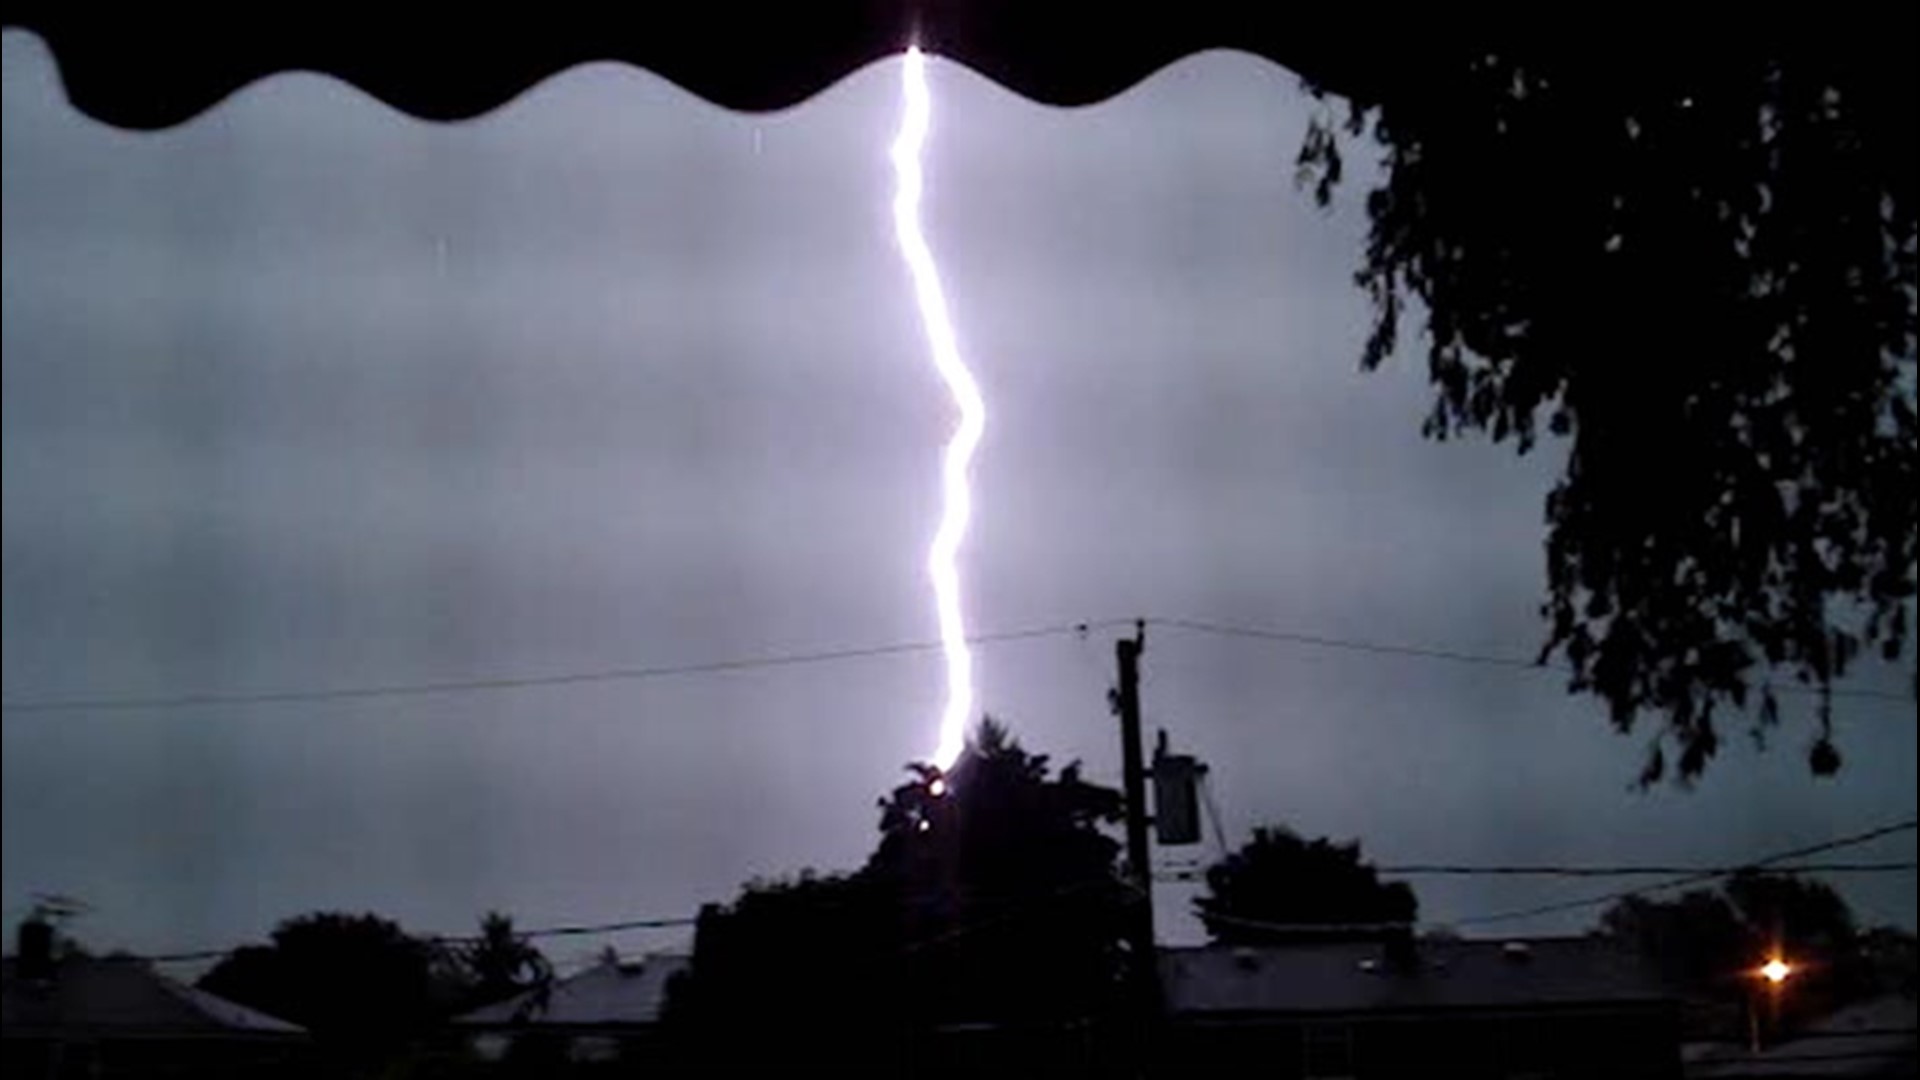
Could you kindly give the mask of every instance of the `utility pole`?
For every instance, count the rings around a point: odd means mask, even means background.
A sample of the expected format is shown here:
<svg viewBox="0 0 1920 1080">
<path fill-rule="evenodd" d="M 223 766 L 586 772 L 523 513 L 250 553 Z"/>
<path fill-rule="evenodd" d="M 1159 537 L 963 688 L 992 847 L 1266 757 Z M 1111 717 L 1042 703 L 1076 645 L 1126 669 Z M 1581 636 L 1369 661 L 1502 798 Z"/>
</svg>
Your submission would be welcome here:
<svg viewBox="0 0 1920 1080">
<path fill-rule="evenodd" d="M 1151 1011 L 1157 1003 L 1157 956 L 1155 950 L 1151 868 L 1148 841 L 1148 817 L 1145 804 L 1146 772 L 1142 742 L 1138 678 L 1140 657 L 1144 650 L 1144 620 L 1138 620 L 1135 638 L 1116 640 L 1118 682 L 1110 702 L 1120 719 L 1123 748 L 1123 784 L 1128 871 L 1137 895 L 1130 907 L 1132 916 L 1128 924 L 1128 940 L 1133 959 L 1130 975 L 1140 1008 Z"/>
</svg>

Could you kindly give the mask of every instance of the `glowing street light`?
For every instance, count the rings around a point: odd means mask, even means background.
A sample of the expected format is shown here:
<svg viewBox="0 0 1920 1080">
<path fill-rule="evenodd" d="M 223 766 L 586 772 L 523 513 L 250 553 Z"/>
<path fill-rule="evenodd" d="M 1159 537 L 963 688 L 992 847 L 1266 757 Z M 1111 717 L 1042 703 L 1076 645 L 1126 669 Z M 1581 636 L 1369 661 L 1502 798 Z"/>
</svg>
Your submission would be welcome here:
<svg viewBox="0 0 1920 1080">
<path fill-rule="evenodd" d="M 1778 1028 L 1782 997 L 1787 980 L 1794 974 L 1794 966 L 1776 953 L 1757 969 L 1757 973 L 1764 981 L 1767 991 L 1766 995 L 1767 1028 L 1770 1032 Z M 1750 1051 L 1757 1054 L 1763 1049 L 1761 1007 L 1756 995 L 1749 999 Z"/>
</svg>

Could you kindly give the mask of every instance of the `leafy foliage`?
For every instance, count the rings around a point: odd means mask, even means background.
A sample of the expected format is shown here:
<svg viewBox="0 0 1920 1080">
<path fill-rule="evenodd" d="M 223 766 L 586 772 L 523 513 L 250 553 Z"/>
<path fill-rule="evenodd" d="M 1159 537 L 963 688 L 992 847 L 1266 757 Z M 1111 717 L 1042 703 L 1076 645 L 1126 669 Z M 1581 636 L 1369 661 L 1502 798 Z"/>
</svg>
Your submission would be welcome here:
<svg viewBox="0 0 1920 1080">
<path fill-rule="evenodd" d="M 245 947 L 226 957 L 197 982 L 200 989 L 306 1027 L 318 1041 L 355 1049 L 390 1050 L 436 1018 L 433 981 L 434 947 L 405 933 L 397 924 L 371 914 L 328 913 L 309 914 L 284 921 L 273 931 L 270 945 Z"/>
<path fill-rule="evenodd" d="M 1395 77 L 1398 90 L 1356 101 L 1344 124 L 1323 117 L 1300 148 L 1301 178 L 1324 204 L 1342 177 L 1342 148 L 1370 130 L 1384 148 L 1385 182 L 1367 197 L 1371 233 L 1358 279 L 1376 314 L 1361 360 L 1370 369 L 1391 354 L 1416 303 L 1425 310 L 1425 354 L 1436 397 L 1424 429 L 1435 439 L 1476 432 L 1529 449 L 1540 428 L 1571 439 L 1563 474 L 1547 499 L 1547 657 L 1560 655 L 1573 667 L 1571 690 L 1601 696 L 1622 732 L 1644 711 L 1665 715 L 1641 776 L 1649 784 L 1666 774 L 1671 743 L 1682 780 L 1701 774 L 1719 746 L 1717 715 L 1759 696 L 1756 731 L 1777 716 L 1771 681 L 1777 671 L 1827 691 L 1866 648 L 1894 661 L 1905 655 L 1915 584 L 1916 141 L 1920 103 L 1913 65 L 1853 33 L 1840 43 L 1815 33 L 1637 46 L 1631 65 L 1607 48 L 1433 54 Z M 1840 768 L 1826 695 L 1808 762 L 1821 775 Z"/>
<path fill-rule="evenodd" d="M 1629 945 L 1657 964 L 1669 983 L 1697 991 L 1724 993 L 1740 984 L 1729 976 L 1759 964 L 1749 930 L 1726 897 L 1717 891 L 1695 889 L 1667 902 L 1632 896 L 1618 901 L 1601 916 L 1601 933 Z"/>
<path fill-rule="evenodd" d="M 306 1027 L 319 1042 L 352 1055 L 390 1053 L 447 1016 L 531 990 L 537 997 L 550 983 L 552 971 L 543 954 L 515 931 L 510 916 L 490 912 L 482 919 L 480 935 L 470 943 L 451 947 L 408 934 L 396 923 L 375 915 L 320 912 L 285 920 L 274 930 L 269 944 L 243 947 L 225 958 L 197 982 L 201 989 Z"/>
<path fill-rule="evenodd" d="M 668 1012 L 672 1027 L 698 1042 L 702 1061 L 744 1063 L 766 1053 L 766 1039 L 742 1038 L 741 1031 L 776 1033 L 783 1057 L 846 1067 L 900 1068 L 908 1049 L 885 1038 L 941 1021 L 1042 1020 L 1089 1016 L 1104 1007 L 1117 984 L 1125 893 L 1116 876 L 1117 843 L 1102 830 L 1121 819 L 1120 793 L 1082 780 L 1076 763 L 1053 773 L 1046 756 L 1027 753 L 1003 727 L 987 719 L 945 775 L 925 765 L 911 766 L 915 777 L 879 801 L 881 839 L 865 866 L 853 873 L 751 883 L 731 905 L 704 908 L 698 923 L 692 970 L 671 988 Z"/>
<path fill-rule="evenodd" d="M 1917 980 L 1920 976 L 1920 941 L 1913 932 L 1894 927 L 1881 926 L 1865 931 L 1860 937 L 1860 954 L 1876 989 L 1882 992 L 1902 994 L 1910 998 L 1920 991 Z"/>
<path fill-rule="evenodd" d="M 909 988 L 887 950 L 892 913 L 879 891 L 860 875 L 818 875 L 809 871 L 789 880 L 750 882 L 731 905 L 705 905 L 697 922 L 693 966 L 670 984 L 664 1017 L 680 1051 L 703 1067 L 743 1072 L 782 1057 L 839 1073 L 898 1050 L 876 1041 L 896 1027 Z"/>
<path fill-rule="evenodd" d="M 533 1010 L 545 1003 L 554 973 L 545 956 L 526 938 L 516 933 L 510 916 L 497 912 L 489 912 L 482 917 L 478 939 L 444 952 L 449 978 L 458 986 L 459 1012 L 532 992 L 525 1005 Z"/>
<path fill-rule="evenodd" d="M 1255 828 L 1252 840 L 1205 871 L 1209 894 L 1196 899 L 1195 908 L 1215 941 L 1235 945 L 1278 944 L 1296 940 L 1327 940 L 1342 933 L 1329 933 L 1326 927 L 1366 924 L 1411 924 L 1418 914 L 1418 899 L 1404 882 L 1381 883 L 1374 869 L 1362 861 L 1358 842 L 1339 844 L 1322 838 L 1309 841 L 1282 827 Z M 1386 930 L 1372 929 L 1345 932 L 1356 937 L 1388 937 Z"/>
<path fill-rule="evenodd" d="M 1101 828 L 1123 820 L 1121 793 L 1083 781 L 1077 761 L 1051 777 L 1048 755 L 1026 753 L 1004 728 L 989 718 L 980 725 L 966 751 L 943 778 L 947 791 L 933 795 L 932 774 L 925 770 L 880 802 L 882 840 L 863 871 L 896 900 L 917 980 L 933 988 L 930 1012 L 960 1019 L 1085 1015 L 1102 1007 L 1119 971 L 1126 895 L 1115 874 L 1120 845 Z"/>
<path fill-rule="evenodd" d="M 1693 890 L 1667 902 L 1632 896 L 1617 902 L 1602 915 L 1600 932 L 1638 950 L 1659 966 L 1670 982 L 1697 997 L 1744 1001 L 1754 989 L 1757 969 L 1770 956 L 1784 956 L 1795 966 L 1793 1007 L 1803 1013 L 1818 1012 L 1874 990 L 1874 979 L 1860 952 L 1861 937 L 1846 902 L 1825 883 L 1792 875 L 1748 871 L 1734 876 L 1719 890 Z"/>
</svg>

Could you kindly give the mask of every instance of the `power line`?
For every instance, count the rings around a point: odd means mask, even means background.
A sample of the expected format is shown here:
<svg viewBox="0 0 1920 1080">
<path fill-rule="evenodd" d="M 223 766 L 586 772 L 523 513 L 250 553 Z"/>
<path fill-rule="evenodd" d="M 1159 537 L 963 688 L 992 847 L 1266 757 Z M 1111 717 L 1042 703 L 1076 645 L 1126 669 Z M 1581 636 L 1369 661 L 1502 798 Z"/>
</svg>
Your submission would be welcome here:
<svg viewBox="0 0 1920 1080">
<path fill-rule="evenodd" d="M 1920 820 L 1910 819 L 1820 843 L 1759 858 L 1730 871 L 1717 869 L 1690 873 L 1646 886 L 1581 899 L 1558 902 L 1529 908 L 1452 920 L 1450 926 L 1476 925 L 1508 921 L 1601 905 L 1654 892 L 1706 883 L 1745 870 L 1774 866 L 1826 852 L 1859 845 L 1890 835 L 1915 829 Z"/>
<path fill-rule="evenodd" d="M 1600 866 L 1416 864 L 1412 865 L 1385 865 L 1372 867 L 1379 874 L 1385 876 L 1516 876 L 1582 878 L 1626 877 L 1681 874 L 1694 875 L 1731 876 L 1749 868 L 1745 866 L 1694 866 L 1662 865 Z M 1913 861 L 1859 863 L 1814 863 L 1772 866 L 1773 872 L 1790 874 L 1825 873 L 1910 873 L 1920 869 L 1920 864 Z M 1189 866 L 1155 872 L 1155 880 L 1163 882 L 1197 882 L 1205 880 L 1205 869 Z"/>
<path fill-rule="evenodd" d="M 1908 820 L 1757 859 L 1739 866 L 1694 869 L 1673 880 L 1599 896 L 1544 905 L 1527 909 L 1451 920 L 1444 925 L 1452 927 L 1500 922 L 1598 905 L 1635 896 L 1728 877 L 1743 871 L 1771 867 L 1783 873 L 1817 869 L 1814 865 L 1780 865 L 1820 853 L 1858 845 L 1915 828 L 1920 821 Z M 1285 923 L 1203 911 L 1201 919 L 1252 929 L 1299 934 L 1379 933 L 1410 929 L 1412 922 L 1317 923 Z M 1424 868 L 1437 873 L 1548 873 L 1575 876 L 1628 875 L 1655 871 L 1651 867 L 1576 868 L 1570 867 L 1471 867 L 1450 865 Z M 1834 864 L 1841 866 L 1873 867 L 1877 870 L 1913 870 L 1914 862 L 1866 864 Z M 1170 876 L 1172 880 L 1195 880 L 1194 871 L 1180 871 Z M 1382 866 L 1381 873 L 1410 871 Z"/>
<path fill-rule="evenodd" d="M 521 939 L 582 936 L 643 929 L 655 929 L 691 926 L 697 923 L 697 917 L 667 917 L 659 918 L 634 919 L 598 924 L 572 924 L 514 931 L 514 937 Z M 158 954 L 127 954 L 126 958 L 155 963 L 182 963 L 224 958 L 250 946 L 237 946 L 228 948 Z M 430 945 L 474 944 L 484 940 L 480 935 L 430 935 L 414 939 Z"/>
<path fill-rule="evenodd" d="M 1376 868 L 1380 874 L 1450 876 L 1547 876 L 1581 878 L 1684 874 L 1730 876 L 1750 867 L 1744 866 L 1694 867 L 1669 865 L 1589 866 L 1503 865 L 1485 866 L 1416 864 L 1403 866 L 1381 866 Z M 1846 863 L 1816 863 L 1774 866 L 1774 871 L 1782 873 L 1881 873 L 1910 872 L 1920 869 L 1920 864 L 1913 861 Z"/>
<path fill-rule="evenodd" d="M 1219 636 L 1244 638 L 1331 649 L 1385 655 L 1404 656 L 1527 670 L 1552 670 L 1530 660 L 1481 654 L 1438 648 L 1349 639 L 1316 634 L 1234 625 L 1181 618 L 1156 618 L 1148 620 L 1149 624 Z"/>
<path fill-rule="evenodd" d="M 581 936 L 644 929 L 654 929 L 690 926 L 697 924 L 697 917 L 682 917 L 636 919 L 597 924 L 566 925 L 543 928 L 522 932 L 516 932 L 515 937 L 536 938 Z M 483 939 L 476 935 L 439 937 L 433 940 L 446 943 L 475 943 Z"/>
<path fill-rule="evenodd" d="M 1415 923 L 1408 921 L 1355 922 L 1343 923 L 1309 922 L 1281 922 L 1208 911 L 1201 911 L 1196 914 L 1204 923 L 1217 923 L 1255 930 L 1261 930 L 1300 936 L 1315 935 L 1335 935 L 1410 932 L 1415 928 Z"/>
<path fill-rule="evenodd" d="M 1611 894 L 1521 911 L 1451 920 L 1450 926 L 1487 923 L 1588 906 L 1732 875 L 1741 871 L 1769 867 L 1781 872 L 1893 871 L 1915 869 L 1915 863 L 1799 864 L 1793 860 L 1866 843 L 1920 826 L 1920 820 L 1907 820 L 1756 859 L 1735 867 L 1695 868 L 1678 879 Z M 1381 867 L 1381 873 L 1431 872 L 1442 873 L 1536 873 L 1579 876 L 1622 875 L 1663 872 L 1661 867 L 1542 867 L 1474 866 L 1459 864 L 1422 864 L 1409 867 Z M 515 931 L 517 939 L 582 936 L 643 929 L 696 926 L 698 917 L 680 916 L 632 919 L 594 924 L 565 924 Z M 1272 922 L 1219 913 L 1208 913 L 1202 918 L 1254 928 L 1304 933 L 1376 932 L 1405 929 L 1414 924 L 1403 922 L 1312 923 L 1306 924 Z M 188 962 L 222 958 L 248 946 L 157 954 L 123 954 L 126 958 L 156 963 Z M 904 946 L 903 951 L 916 951 L 1021 917 L 1017 912 L 964 926 Z M 1100 878 L 1071 883 L 1029 901 L 1024 906 L 1043 905 L 1078 891 L 1106 885 L 1138 892 L 1122 879 Z M 477 935 L 433 935 L 418 939 L 431 944 L 469 944 L 483 940 Z"/>
<path fill-rule="evenodd" d="M 1199 633 L 1378 655 L 1401 656 L 1538 672 L 1571 673 L 1572 669 L 1564 664 L 1543 663 L 1518 657 L 1476 653 L 1443 648 L 1373 641 L 1183 618 L 1152 618 L 1145 621 L 1151 624 Z M 1833 687 L 1824 692 L 1834 698 L 1911 703 L 1914 699 L 1910 693 L 1870 688 Z M 1823 692 L 1817 687 L 1785 684 L 1771 687 L 1775 693 L 1818 695 Z"/>
<path fill-rule="evenodd" d="M 1123 888 L 1124 884 L 1116 879 L 1103 877 L 1075 882 L 1025 900 L 1013 911 L 963 924 L 932 936 L 908 942 L 891 951 L 904 955 L 917 952 L 1028 917 L 1037 909 L 1076 893 L 1099 887 Z M 520 939 L 583 936 L 641 929 L 670 928 L 697 925 L 698 917 L 668 917 L 628 920 L 606 923 L 551 926 L 515 932 L 514 937 Z M 118 958 L 153 963 L 182 963 L 221 959 L 249 947 L 244 945 L 227 948 L 157 954 L 118 954 Z M 429 945 L 473 944 L 484 940 L 480 935 L 432 935 L 414 939 Z"/>
<path fill-rule="evenodd" d="M 542 675 L 342 687 L 296 688 L 253 692 L 199 693 L 168 696 L 111 696 L 0 702 L 0 711 L 15 714 L 159 710 L 340 701 L 504 691 L 737 672 L 931 652 L 943 648 L 938 641 L 917 640 L 829 650 L 777 654 L 674 665 L 603 669 Z M 1401 656 L 1536 672 L 1569 672 L 1564 665 L 1543 664 L 1517 657 L 1484 654 L 1434 647 L 1389 643 L 1182 618 L 1156 617 L 1143 620 L 1153 625 L 1199 633 L 1377 655 Z M 1131 624 L 1131 620 L 1115 618 L 1062 624 L 970 636 L 971 644 L 990 644 L 1090 632 Z M 1911 703 L 1910 694 L 1867 688 L 1830 688 L 1833 698 Z M 1790 684 L 1772 688 L 1778 693 L 1819 694 L 1820 689 Z"/>
<path fill-rule="evenodd" d="M 471 693 L 734 672 L 940 651 L 941 642 L 922 640 L 809 652 L 789 653 L 676 665 L 607 669 L 544 675 L 350 687 L 291 689 L 255 692 L 194 694 L 174 696 L 73 698 L 0 703 L 0 711 L 24 714 L 66 712 L 137 711 L 185 708 L 316 702 Z M 971 644 L 990 644 L 1090 632 L 1127 621 L 1110 619 L 973 635 L 967 639 Z"/>
</svg>

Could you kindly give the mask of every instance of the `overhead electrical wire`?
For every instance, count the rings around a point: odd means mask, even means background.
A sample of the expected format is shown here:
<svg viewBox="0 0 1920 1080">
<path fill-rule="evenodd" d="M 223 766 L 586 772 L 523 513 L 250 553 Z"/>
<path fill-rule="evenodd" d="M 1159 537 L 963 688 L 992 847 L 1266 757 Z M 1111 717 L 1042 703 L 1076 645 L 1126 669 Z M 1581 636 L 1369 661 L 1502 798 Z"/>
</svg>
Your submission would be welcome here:
<svg viewBox="0 0 1920 1080">
<path fill-rule="evenodd" d="M 936 640 L 914 640 L 835 649 L 772 654 L 679 664 L 603 669 L 536 675 L 352 686 L 138 696 L 101 696 L 0 701 L 0 711 L 16 714 L 166 710 L 184 708 L 309 703 L 506 691 L 741 672 L 943 651 L 944 643 Z M 1158 627 L 1206 634 L 1379 655 L 1401 656 L 1537 672 L 1563 672 L 1568 669 L 1517 658 L 1430 647 L 1389 643 L 1182 618 L 1153 617 L 1138 621 Z M 968 644 L 982 645 L 1068 635 L 1084 636 L 1096 630 L 1135 625 L 1135 619 L 1109 618 L 969 635 Z M 1911 695 L 1889 690 L 1835 687 L 1830 690 L 1832 698 L 1911 703 Z M 1789 684 L 1771 688 L 1778 693 L 1820 694 L 1817 688 Z"/>
<path fill-rule="evenodd" d="M 697 923 L 697 917 L 677 917 L 632 919 L 606 923 L 564 925 L 514 931 L 516 939 L 534 939 L 594 935 L 642 929 L 658 929 L 691 926 Z M 116 954 L 121 958 L 157 963 L 181 963 L 220 959 L 250 946 L 237 946 L 229 948 L 153 954 Z M 441 945 L 475 944 L 483 940 L 480 935 L 430 935 L 417 939 L 428 944 Z"/>
<path fill-rule="evenodd" d="M 222 692 L 161 696 L 63 698 L 0 702 L 0 710 L 10 713 L 133 711 L 293 703 L 319 703 L 347 700 L 455 694 L 525 689 L 727 673 L 940 651 L 945 646 L 938 640 L 918 640 L 857 647 L 766 655 L 693 663 L 518 676 L 344 687 L 299 688 L 250 692 Z M 1119 619 L 1054 625 L 969 636 L 969 644 L 990 644 L 1047 637 L 1084 634 L 1126 621 Z"/>
<path fill-rule="evenodd" d="M 1689 873 L 1645 886 L 1594 896 L 1451 920 L 1449 926 L 1479 925 L 1517 920 L 1602 905 L 1651 893 L 1703 884 L 1747 870 L 1765 869 L 1826 852 L 1859 845 L 1916 828 L 1920 820 L 1910 819 L 1831 840 L 1758 858 L 1731 870 L 1720 868 Z"/>
<path fill-rule="evenodd" d="M 1580 866 L 1526 865 L 1493 865 L 1489 866 L 1416 864 L 1401 866 L 1381 866 L 1376 868 L 1380 874 L 1408 876 L 1543 876 L 1581 878 L 1693 874 L 1733 875 L 1752 867 L 1748 866 L 1694 867 L 1675 865 Z M 1912 872 L 1920 867 L 1914 860 L 1858 863 L 1814 863 L 1777 866 L 1772 869 L 1782 873 L 1881 873 Z"/>
<path fill-rule="evenodd" d="M 1699 875 L 1732 876 L 1752 867 L 1736 865 L 1714 866 L 1653 865 L 1597 866 L 1416 864 L 1403 866 L 1381 865 L 1371 867 L 1380 876 L 1483 876 L 1584 878 L 1609 878 L 1666 875 Z M 1920 861 L 1886 861 L 1882 862 L 1796 864 L 1771 867 L 1774 872 L 1789 874 L 1852 874 L 1907 873 L 1920 871 Z M 1156 871 L 1156 881 L 1204 881 L 1205 868 L 1185 866 Z"/>
<path fill-rule="evenodd" d="M 1353 639 L 1311 633 L 1182 618 L 1161 617 L 1146 620 L 1150 625 L 1224 637 L 1232 637 L 1370 654 L 1399 656 L 1548 673 L 1568 673 L 1573 669 L 1561 664 L 1544 663 L 1515 656 L 1504 656 L 1433 647 Z M 1910 704 L 1915 700 L 1909 692 L 1871 688 L 1832 687 L 1824 691 L 1817 687 L 1792 683 L 1770 686 L 1774 693 L 1813 695 L 1826 694 L 1832 698 L 1897 702 Z"/>
<path fill-rule="evenodd" d="M 1629 897 L 1720 879 L 1748 870 L 1770 869 L 1778 873 L 1829 872 L 1844 868 L 1886 870 L 1913 870 L 1915 863 L 1827 864 L 1797 864 L 1794 860 L 1870 842 L 1920 827 L 1920 820 L 1908 819 L 1810 845 L 1764 856 L 1738 865 L 1695 868 L 1674 880 L 1598 896 L 1521 910 L 1450 920 L 1441 925 L 1453 927 L 1503 921 L 1602 904 Z M 1284 923 L 1211 912 L 1202 919 L 1252 928 L 1304 934 L 1383 932 L 1409 929 L 1416 924 L 1404 922 Z M 635 930 L 695 926 L 696 916 L 635 919 L 593 924 L 567 924 L 516 931 L 517 939 L 581 936 Z M 1413 871 L 1503 874 L 1515 871 L 1576 876 L 1628 876 L 1667 869 L 1643 866 L 1605 867 L 1543 867 L 1470 866 L 1462 864 L 1420 864 Z M 218 959 L 239 951 L 234 948 L 151 954 L 117 954 L 124 958 L 156 963 L 192 962 Z M 1018 918 L 1018 912 L 957 928 L 905 946 L 905 951 L 914 951 Z M 1026 907 L 1048 903 L 1070 893 L 1104 885 L 1132 888 L 1125 880 L 1105 878 L 1075 882 L 1034 899 Z M 435 935 L 422 939 L 432 944 L 468 944 L 481 940 L 476 935 Z M 1378 867 L 1381 873 L 1409 872 L 1406 868 Z"/>
</svg>

